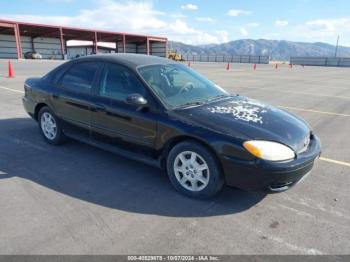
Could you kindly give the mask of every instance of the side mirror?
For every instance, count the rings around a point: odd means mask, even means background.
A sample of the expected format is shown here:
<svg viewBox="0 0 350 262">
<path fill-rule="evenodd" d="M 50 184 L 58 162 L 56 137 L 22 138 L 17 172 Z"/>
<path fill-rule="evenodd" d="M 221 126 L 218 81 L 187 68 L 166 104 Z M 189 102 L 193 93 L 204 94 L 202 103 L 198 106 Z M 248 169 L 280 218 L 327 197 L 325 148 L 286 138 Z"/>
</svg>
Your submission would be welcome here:
<svg viewBox="0 0 350 262">
<path fill-rule="evenodd" d="M 142 95 L 135 93 L 137 94 L 132 94 L 127 96 L 126 101 L 126 103 L 132 105 L 137 106 L 138 110 L 139 110 L 147 106 L 148 102 Z"/>
</svg>

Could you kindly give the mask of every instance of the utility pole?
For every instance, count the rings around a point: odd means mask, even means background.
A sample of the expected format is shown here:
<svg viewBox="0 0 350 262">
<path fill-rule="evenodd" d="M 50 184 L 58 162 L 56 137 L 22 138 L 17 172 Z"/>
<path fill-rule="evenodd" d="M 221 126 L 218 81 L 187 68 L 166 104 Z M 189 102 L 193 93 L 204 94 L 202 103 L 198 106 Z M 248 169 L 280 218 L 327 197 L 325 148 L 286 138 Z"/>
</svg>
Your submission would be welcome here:
<svg viewBox="0 0 350 262">
<path fill-rule="evenodd" d="M 335 49 L 335 57 L 337 57 L 338 48 L 339 42 L 339 35 L 338 35 Z"/>
</svg>

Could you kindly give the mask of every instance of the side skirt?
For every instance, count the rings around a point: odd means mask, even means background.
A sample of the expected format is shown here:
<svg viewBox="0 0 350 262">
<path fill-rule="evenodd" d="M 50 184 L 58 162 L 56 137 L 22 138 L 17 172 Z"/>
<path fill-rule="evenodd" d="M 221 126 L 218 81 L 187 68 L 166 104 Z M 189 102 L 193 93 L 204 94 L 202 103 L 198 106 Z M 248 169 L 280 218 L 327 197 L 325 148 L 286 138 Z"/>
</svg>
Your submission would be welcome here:
<svg viewBox="0 0 350 262">
<path fill-rule="evenodd" d="M 152 166 L 159 168 L 161 168 L 161 163 L 160 159 L 156 159 L 140 154 L 132 152 L 131 152 L 127 150 L 106 144 L 98 141 L 94 142 L 87 139 L 85 139 L 77 135 L 67 132 L 65 132 L 65 135 L 70 138 L 86 144 L 88 144 L 101 149 L 118 155 L 124 157 Z"/>
</svg>

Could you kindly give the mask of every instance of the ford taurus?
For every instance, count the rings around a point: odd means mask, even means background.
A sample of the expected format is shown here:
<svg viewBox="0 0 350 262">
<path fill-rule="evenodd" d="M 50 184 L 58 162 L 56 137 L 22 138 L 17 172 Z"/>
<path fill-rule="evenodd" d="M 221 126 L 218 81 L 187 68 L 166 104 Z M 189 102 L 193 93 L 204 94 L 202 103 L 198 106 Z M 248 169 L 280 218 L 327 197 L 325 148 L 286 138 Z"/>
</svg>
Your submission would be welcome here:
<svg viewBox="0 0 350 262">
<path fill-rule="evenodd" d="M 121 155 L 126 157 L 162 168 L 166 171 L 173 186 L 182 193 L 190 197 L 205 198 L 215 195 L 225 184 L 247 190 L 271 192 L 280 192 L 288 189 L 302 180 L 311 170 L 321 151 L 319 139 L 303 119 L 259 101 L 236 95 L 230 94 L 192 69 L 180 63 L 159 57 L 131 54 L 114 54 L 112 55 L 95 55 L 72 60 L 59 66 L 41 78 L 30 78 L 25 81 L 23 103 L 26 110 L 38 123 L 43 138 L 50 144 L 58 145 L 70 138 L 78 140 Z"/>
</svg>

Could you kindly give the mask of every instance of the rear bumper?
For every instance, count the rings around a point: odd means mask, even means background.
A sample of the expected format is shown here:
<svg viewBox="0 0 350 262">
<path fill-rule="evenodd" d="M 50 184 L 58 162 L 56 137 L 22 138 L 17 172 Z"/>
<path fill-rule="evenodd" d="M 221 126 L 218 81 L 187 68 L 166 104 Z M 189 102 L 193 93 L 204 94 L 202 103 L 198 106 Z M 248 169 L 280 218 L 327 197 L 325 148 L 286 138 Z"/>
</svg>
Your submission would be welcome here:
<svg viewBox="0 0 350 262">
<path fill-rule="evenodd" d="M 248 161 L 237 160 L 227 156 L 222 156 L 222 163 L 225 175 L 227 185 L 236 187 L 250 191 L 260 191 L 273 193 L 285 191 L 301 181 L 304 177 L 310 173 L 314 165 L 315 160 L 320 156 L 321 150 L 320 142 L 317 136 L 313 135 L 312 136 L 309 147 L 307 151 L 297 156 L 295 160 L 284 162 L 271 162 L 262 160 Z"/>
</svg>

